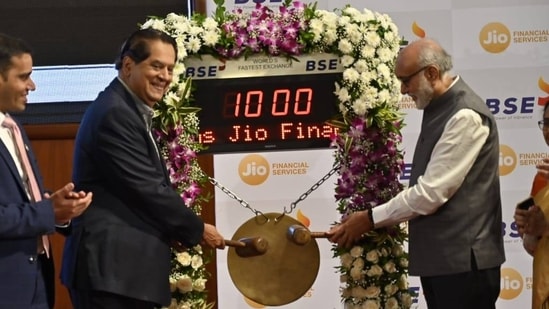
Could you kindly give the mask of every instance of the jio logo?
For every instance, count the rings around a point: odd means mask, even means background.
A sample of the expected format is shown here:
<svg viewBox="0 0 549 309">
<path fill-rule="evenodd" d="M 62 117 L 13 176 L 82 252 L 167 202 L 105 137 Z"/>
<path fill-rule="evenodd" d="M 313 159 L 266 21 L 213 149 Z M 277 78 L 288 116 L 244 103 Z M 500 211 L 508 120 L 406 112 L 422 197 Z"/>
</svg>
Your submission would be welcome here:
<svg viewBox="0 0 549 309">
<path fill-rule="evenodd" d="M 504 176 L 509 174 L 515 169 L 517 162 L 517 156 L 513 149 L 506 145 L 500 145 L 499 166 L 499 172 L 500 176 Z"/>
<path fill-rule="evenodd" d="M 520 273 L 514 269 L 510 268 L 501 268 L 501 285 L 500 298 L 507 300 L 513 299 L 517 297 L 522 292 L 524 284 L 523 279 Z"/>
<path fill-rule="evenodd" d="M 500 53 L 507 49 L 510 44 L 511 40 L 511 35 L 509 30 L 504 24 L 497 22 L 493 22 L 484 26 L 481 30 L 479 34 L 479 38 L 480 44 L 487 52 L 494 53 Z"/>
<path fill-rule="evenodd" d="M 243 182 L 247 183 L 249 185 L 258 185 L 263 183 L 268 177 L 270 172 L 269 163 L 263 156 L 255 154 L 251 154 L 244 157 L 241 161 L 239 165 L 238 170 L 239 175 Z"/>
</svg>

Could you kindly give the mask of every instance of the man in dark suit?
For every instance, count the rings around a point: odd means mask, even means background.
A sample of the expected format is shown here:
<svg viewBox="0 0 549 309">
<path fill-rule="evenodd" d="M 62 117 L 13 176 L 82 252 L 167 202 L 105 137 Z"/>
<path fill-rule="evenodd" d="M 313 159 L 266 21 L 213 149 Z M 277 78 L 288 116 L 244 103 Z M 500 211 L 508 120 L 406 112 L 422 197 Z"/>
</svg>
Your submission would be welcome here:
<svg viewBox="0 0 549 309">
<path fill-rule="evenodd" d="M 53 308 L 54 300 L 54 272 L 49 241 L 43 242 L 42 236 L 53 233 L 57 224 L 59 232 L 68 233 L 71 219 L 81 214 L 91 202 L 92 195 L 81 192 L 73 192 L 74 185 L 69 183 L 51 195 L 44 192 L 41 176 L 27 136 L 18 123 L 7 113 L 24 111 L 29 91 L 35 90 L 35 85 L 30 76 L 32 72 L 32 58 L 30 48 L 20 40 L 0 33 L 0 123 L 4 125 L 0 127 L 0 303 L 0 309 L 44 309 Z M 19 153 L 15 140 L 14 132 L 5 126 L 6 122 L 15 123 L 19 128 L 24 145 L 23 153 Z M 37 199 L 31 191 L 31 178 L 38 186 Z M 31 170 L 26 170 L 24 161 L 27 157 Z"/>
<path fill-rule="evenodd" d="M 223 248 L 225 244 L 223 238 L 212 225 L 206 224 L 190 209 L 186 206 L 178 193 L 173 189 L 163 160 L 159 154 L 150 132 L 152 108 L 163 96 L 169 87 L 177 57 L 176 41 L 165 33 L 151 29 L 137 30 L 125 41 L 116 65 L 118 75 L 87 109 L 80 126 L 76 141 L 73 179 L 78 189 L 94 191 L 94 200 L 90 210 L 73 222 L 73 233 L 65 245 L 62 279 L 71 292 L 71 298 L 76 309 L 91 308 L 153 308 L 157 305 L 170 305 L 169 275 L 171 263 L 170 244 L 174 242 L 190 247 L 200 243 L 213 248 Z"/>
</svg>

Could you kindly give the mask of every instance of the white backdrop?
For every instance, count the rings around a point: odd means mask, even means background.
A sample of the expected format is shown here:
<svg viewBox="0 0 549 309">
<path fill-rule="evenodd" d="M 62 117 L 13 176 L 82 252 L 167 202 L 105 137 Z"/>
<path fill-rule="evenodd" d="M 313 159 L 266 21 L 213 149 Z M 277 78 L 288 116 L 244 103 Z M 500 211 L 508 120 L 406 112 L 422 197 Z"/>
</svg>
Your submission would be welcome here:
<svg viewBox="0 0 549 309">
<path fill-rule="evenodd" d="M 317 8 L 330 10 L 349 4 L 358 9 L 366 8 L 390 15 L 404 38 L 409 41 L 422 37 L 436 38 L 454 57 L 454 73 L 460 75 L 486 102 L 497 120 L 500 134 L 500 167 L 503 207 L 502 232 L 504 236 L 507 259 L 502 268 L 501 293 L 497 305 L 498 309 L 530 308 L 531 291 L 531 259 L 522 248 L 512 217 L 516 202 L 528 196 L 535 171 L 535 164 L 549 153 L 536 123 L 542 116 L 541 105 L 549 99 L 549 4 L 547 0 L 393 0 L 355 0 L 344 2 L 329 0 L 319 0 Z M 215 169 L 216 177 L 260 210 L 279 212 L 325 174 L 333 164 L 330 150 L 294 151 L 258 154 L 268 161 L 311 161 L 310 168 L 305 175 L 271 176 L 261 185 L 249 186 L 239 176 L 237 165 L 247 154 L 215 155 Z M 341 308 L 338 289 L 339 280 L 333 269 L 337 262 L 330 258 L 329 246 L 323 241 L 319 241 L 322 257 L 320 272 L 311 291 L 303 298 L 283 308 Z M 330 179 L 299 207 L 303 214 L 312 219 L 310 229 L 323 231 L 337 216 L 333 195 L 334 179 Z M 248 220 L 252 214 L 227 198 L 219 189 L 216 193 L 216 220 L 221 231 L 230 236 L 239 225 Z M 265 308 L 256 304 L 246 303 L 233 286 L 226 272 L 225 257 L 222 252 L 218 258 L 219 309 L 250 308 Z M 421 120 L 421 113 L 415 110 L 413 102 L 404 96 L 399 106 L 406 115 L 403 144 L 407 166 L 409 168 Z M 282 0 L 226 0 L 227 8 L 239 7 L 250 8 L 257 2 L 276 7 L 281 4 Z M 410 286 L 420 294 L 412 308 L 426 308 L 417 278 L 410 278 Z M 213 1 L 207 0 L 207 12 L 214 12 Z M 410 172 L 405 170 L 401 181 L 406 182 Z"/>
</svg>

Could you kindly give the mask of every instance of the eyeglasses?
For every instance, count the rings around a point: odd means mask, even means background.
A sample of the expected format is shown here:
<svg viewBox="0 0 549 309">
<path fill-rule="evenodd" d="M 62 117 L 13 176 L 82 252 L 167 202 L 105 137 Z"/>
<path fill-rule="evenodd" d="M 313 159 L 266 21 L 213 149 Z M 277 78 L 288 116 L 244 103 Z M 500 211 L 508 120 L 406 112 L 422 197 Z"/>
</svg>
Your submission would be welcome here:
<svg viewBox="0 0 549 309">
<path fill-rule="evenodd" d="M 415 72 L 407 76 L 401 77 L 397 77 L 401 82 L 403 84 L 407 87 L 408 87 L 408 84 L 414 76 L 415 76 L 426 69 L 430 66 L 432 65 L 430 64 L 421 68 Z"/>
<path fill-rule="evenodd" d="M 541 130 L 548 129 L 549 129 L 549 119 L 546 119 L 538 121 L 538 125 Z"/>
</svg>

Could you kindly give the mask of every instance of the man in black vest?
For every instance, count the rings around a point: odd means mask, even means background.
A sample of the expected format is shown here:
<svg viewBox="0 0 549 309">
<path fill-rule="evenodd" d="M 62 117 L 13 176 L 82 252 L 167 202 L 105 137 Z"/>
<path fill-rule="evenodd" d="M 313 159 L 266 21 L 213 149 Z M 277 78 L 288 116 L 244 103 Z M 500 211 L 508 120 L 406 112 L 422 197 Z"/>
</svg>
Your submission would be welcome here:
<svg viewBox="0 0 549 309">
<path fill-rule="evenodd" d="M 451 56 L 436 42 L 430 39 L 421 39 L 410 44 L 401 51 L 397 59 L 395 73 L 401 84 L 401 92 L 413 98 L 418 109 L 423 110 L 421 132 L 415 149 L 409 187 L 388 202 L 372 209 L 354 213 L 329 231 L 329 239 L 343 247 L 350 247 L 365 233 L 375 228 L 385 227 L 409 221 L 409 275 L 420 276 L 425 298 L 430 309 L 494 309 L 500 290 L 500 268 L 505 259 L 501 228 L 502 216 L 499 177 L 499 145 L 496 121 L 482 99 L 460 77 L 451 75 L 452 63 Z"/>
</svg>

